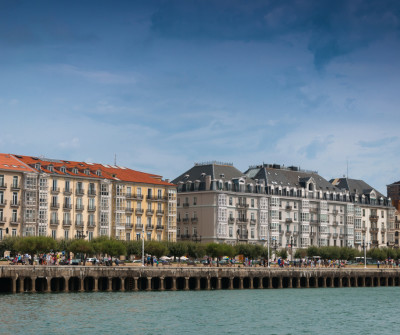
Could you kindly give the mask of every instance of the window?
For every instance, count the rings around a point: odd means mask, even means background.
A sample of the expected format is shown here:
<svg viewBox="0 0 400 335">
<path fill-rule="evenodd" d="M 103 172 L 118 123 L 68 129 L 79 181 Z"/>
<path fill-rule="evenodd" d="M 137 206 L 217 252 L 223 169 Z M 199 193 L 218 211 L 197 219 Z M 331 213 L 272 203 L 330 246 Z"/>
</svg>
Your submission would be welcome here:
<svg viewBox="0 0 400 335">
<path fill-rule="evenodd" d="M 4 192 L 2 191 L 0 191 L 0 203 L 3 204 L 4 204 Z"/>
<path fill-rule="evenodd" d="M 141 234 L 140 233 L 136 233 L 136 240 L 141 240 Z"/>
<path fill-rule="evenodd" d="M 254 208 L 254 199 L 251 199 L 251 207 Z"/>
<path fill-rule="evenodd" d="M 162 191 L 160 188 L 157 192 L 157 195 L 158 199 L 162 199 Z"/>
<path fill-rule="evenodd" d="M 65 191 L 68 192 L 70 191 L 70 182 L 71 181 L 67 180 L 65 182 Z"/>
<path fill-rule="evenodd" d="M 57 191 L 57 180 L 55 179 L 53 179 L 52 185 L 52 189 L 53 191 Z"/>
<path fill-rule="evenodd" d="M 12 187 L 14 188 L 18 188 L 18 176 L 13 176 L 13 182 Z"/>
<path fill-rule="evenodd" d="M 384 211 L 381 211 L 381 218 L 384 218 Z"/>
<path fill-rule="evenodd" d="M 16 237 L 17 235 L 17 229 L 13 228 L 12 231 L 12 237 Z"/>
<path fill-rule="evenodd" d="M 13 192 L 13 198 L 12 203 L 13 205 L 17 205 L 18 203 L 18 194 L 17 192 Z"/>
<path fill-rule="evenodd" d="M 233 205 L 233 201 L 232 197 L 229 197 L 229 205 L 232 206 Z"/>
<path fill-rule="evenodd" d="M 0 187 L 4 187 L 5 186 L 4 183 L 4 175 L 0 175 Z"/>
<path fill-rule="evenodd" d="M 151 241 L 151 232 L 147 232 L 147 240 L 150 241 Z"/>
<path fill-rule="evenodd" d="M 0 221 L 3 221 L 3 209 L 0 209 Z"/>
<path fill-rule="evenodd" d="M 194 197 L 193 200 L 193 205 L 197 205 L 197 197 Z"/>
<path fill-rule="evenodd" d="M 93 240 L 93 232 L 88 232 L 88 239 L 89 241 Z M 128 234 L 127 232 L 127 237 L 129 235 L 130 236 L 129 232 Z"/>
<path fill-rule="evenodd" d="M 64 232 L 64 239 L 67 240 L 69 239 L 69 232 L 70 231 L 66 230 Z"/>
<path fill-rule="evenodd" d="M 17 210 L 15 209 L 13 209 L 12 214 L 12 222 L 17 222 Z"/>
</svg>

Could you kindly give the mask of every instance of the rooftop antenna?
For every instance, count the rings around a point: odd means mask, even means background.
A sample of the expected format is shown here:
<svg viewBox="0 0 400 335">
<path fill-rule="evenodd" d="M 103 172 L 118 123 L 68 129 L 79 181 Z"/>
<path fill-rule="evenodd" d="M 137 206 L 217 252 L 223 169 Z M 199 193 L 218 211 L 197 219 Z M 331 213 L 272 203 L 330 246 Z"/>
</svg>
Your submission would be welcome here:
<svg viewBox="0 0 400 335">
<path fill-rule="evenodd" d="M 117 156 L 115 153 L 114 158 L 114 166 L 116 166 L 117 162 L 116 164 L 117 160 Z"/>
<path fill-rule="evenodd" d="M 347 173 L 346 177 L 348 180 L 348 174 L 349 176 L 348 172 L 349 166 L 348 159 L 346 160 L 347 162 Z"/>
</svg>

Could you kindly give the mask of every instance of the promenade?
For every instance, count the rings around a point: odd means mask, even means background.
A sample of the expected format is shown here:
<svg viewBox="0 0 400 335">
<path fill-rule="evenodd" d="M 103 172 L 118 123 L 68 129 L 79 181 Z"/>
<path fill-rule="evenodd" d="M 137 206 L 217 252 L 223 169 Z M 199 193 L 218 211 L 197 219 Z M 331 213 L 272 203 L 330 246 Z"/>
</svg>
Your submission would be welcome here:
<svg viewBox="0 0 400 335">
<path fill-rule="evenodd" d="M 288 268 L 238 267 L 168 266 L 161 267 L 121 266 L 18 266 L 4 265 L 0 267 L 0 292 L 18 293 L 23 292 L 85 292 L 108 291 L 138 291 L 191 290 L 234 289 L 267 289 L 337 287 L 363 287 L 400 286 L 400 269 L 396 268 Z"/>
</svg>

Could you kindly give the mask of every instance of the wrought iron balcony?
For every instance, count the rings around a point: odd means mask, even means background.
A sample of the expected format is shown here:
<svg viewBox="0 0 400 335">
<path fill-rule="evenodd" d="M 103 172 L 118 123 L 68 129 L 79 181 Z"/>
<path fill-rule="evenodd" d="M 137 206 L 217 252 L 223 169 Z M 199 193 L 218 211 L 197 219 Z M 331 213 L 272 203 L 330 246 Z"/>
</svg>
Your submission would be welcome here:
<svg viewBox="0 0 400 335">
<path fill-rule="evenodd" d="M 135 209 L 135 214 L 137 215 L 141 215 L 145 212 L 144 211 L 143 209 L 137 209 L 139 208 Z"/>
<path fill-rule="evenodd" d="M 11 186 L 11 190 L 20 190 L 21 186 L 20 184 L 16 183 L 12 183 Z"/>
<path fill-rule="evenodd" d="M 294 221 L 290 218 L 286 218 L 285 222 L 287 223 L 291 223 Z"/>
<path fill-rule="evenodd" d="M 153 230 L 154 228 L 154 226 L 152 225 L 146 225 L 146 230 Z"/>
<path fill-rule="evenodd" d="M 125 228 L 130 229 L 134 228 L 133 227 L 132 223 L 126 223 L 125 226 Z"/>
<path fill-rule="evenodd" d="M 18 208 L 20 206 L 20 202 L 18 201 L 16 202 L 11 202 L 10 205 L 11 207 Z"/>
<path fill-rule="evenodd" d="M 84 226 L 84 222 L 82 221 L 75 221 L 75 226 L 78 227 L 83 227 Z"/>
<path fill-rule="evenodd" d="M 133 213 L 134 211 L 134 209 L 130 207 L 126 207 L 125 210 L 126 213 Z"/>
<path fill-rule="evenodd" d="M 65 187 L 63 191 L 64 195 L 71 195 L 72 193 L 72 191 L 69 187 L 67 190 Z"/>
<path fill-rule="evenodd" d="M 186 218 L 186 217 L 182 219 L 183 223 L 188 223 L 189 222 L 189 218 Z"/>
<path fill-rule="evenodd" d="M 228 218 L 228 223 L 232 223 L 231 224 L 235 222 L 235 218 L 231 217 Z"/>
<path fill-rule="evenodd" d="M 192 223 L 197 223 L 198 221 L 198 217 L 192 217 L 191 220 Z"/>
<path fill-rule="evenodd" d="M 50 219 L 50 225 L 54 226 L 58 226 L 59 224 L 59 220 L 57 219 Z"/>
<path fill-rule="evenodd" d="M 256 224 L 256 220 L 254 219 L 250 219 L 250 224 L 255 225 Z"/>
<path fill-rule="evenodd" d="M 143 224 L 136 224 L 135 227 L 136 230 L 142 230 L 143 228 Z"/>
<path fill-rule="evenodd" d="M 63 220 L 63 226 L 71 226 L 72 222 L 71 224 L 71 220 Z"/>
<path fill-rule="evenodd" d="M 163 216 L 164 214 L 164 210 L 157 210 L 156 213 L 157 216 Z"/>
<path fill-rule="evenodd" d="M 15 218 L 11 218 L 10 220 L 10 224 L 13 225 L 17 225 L 21 223 L 21 219 Z"/>
<path fill-rule="evenodd" d="M 7 205 L 7 200 L 3 199 L 1 199 L 0 202 L 0 207 L 3 207 Z"/>
<path fill-rule="evenodd" d="M 68 204 L 64 203 L 63 206 L 63 210 L 71 210 L 72 208 L 72 204 Z"/>
<path fill-rule="evenodd" d="M 50 206 L 51 209 L 59 209 L 60 208 L 60 204 L 58 203 L 51 203 Z"/>
<path fill-rule="evenodd" d="M 78 211 L 83 211 L 84 209 L 84 205 L 80 204 L 76 204 L 75 209 Z"/>
<path fill-rule="evenodd" d="M 249 207 L 249 204 L 243 203 L 238 203 L 237 202 L 236 207 L 241 209 L 245 209 Z"/>
<path fill-rule="evenodd" d="M 287 207 L 286 205 L 286 210 L 288 211 L 292 210 L 292 206 L 288 205 Z"/>
<path fill-rule="evenodd" d="M 96 206 L 91 206 L 89 205 L 87 209 L 88 212 L 92 212 L 96 211 Z"/>
<path fill-rule="evenodd" d="M 0 224 L 5 224 L 7 220 L 6 217 L 2 216 L 0 218 Z"/>
<path fill-rule="evenodd" d="M 60 193 L 60 188 L 56 188 L 54 186 L 51 190 L 51 194 L 56 194 Z"/>
<path fill-rule="evenodd" d="M 156 228 L 158 230 L 163 230 L 164 228 L 164 226 L 162 225 L 157 225 Z"/>
<path fill-rule="evenodd" d="M 94 196 L 96 196 L 96 190 L 94 189 L 90 189 L 89 188 L 88 193 L 87 195 L 91 197 Z"/>
<path fill-rule="evenodd" d="M 7 184 L 3 182 L 4 183 L 0 183 L 0 190 L 4 190 L 7 189 Z"/>
<path fill-rule="evenodd" d="M 154 215 L 154 210 L 148 209 L 146 211 L 146 215 L 150 216 Z"/>
<path fill-rule="evenodd" d="M 77 197 L 78 196 L 83 196 L 84 194 L 84 189 L 82 188 L 77 188 L 75 193 Z"/>
</svg>

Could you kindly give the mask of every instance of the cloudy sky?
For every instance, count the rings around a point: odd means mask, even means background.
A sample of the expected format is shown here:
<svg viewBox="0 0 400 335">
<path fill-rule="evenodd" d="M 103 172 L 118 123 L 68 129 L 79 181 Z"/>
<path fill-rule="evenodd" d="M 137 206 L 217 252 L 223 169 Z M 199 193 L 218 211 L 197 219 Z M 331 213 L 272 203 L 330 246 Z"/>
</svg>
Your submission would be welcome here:
<svg viewBox="0 0 400 335">
<path fill-rule="evenodd" d="M 399 180 L 400 149 L 400 3 L 396 1 L 238 1 L 232 0 L 208 1 L 35 1 L 1 0 L 0 8 L 0 152 L 107 163 L 113 163 L 115 153 L 119 165 L 174 178 L 198 162 L 213 160 L 232 162 L 239 169 L 264 162 L 298 166 L 318 171 L 326 179 L 343 176 L 349 166 L 349 177 L 364 180 L 386 195 L 386 184 Z"/>
</svg>

